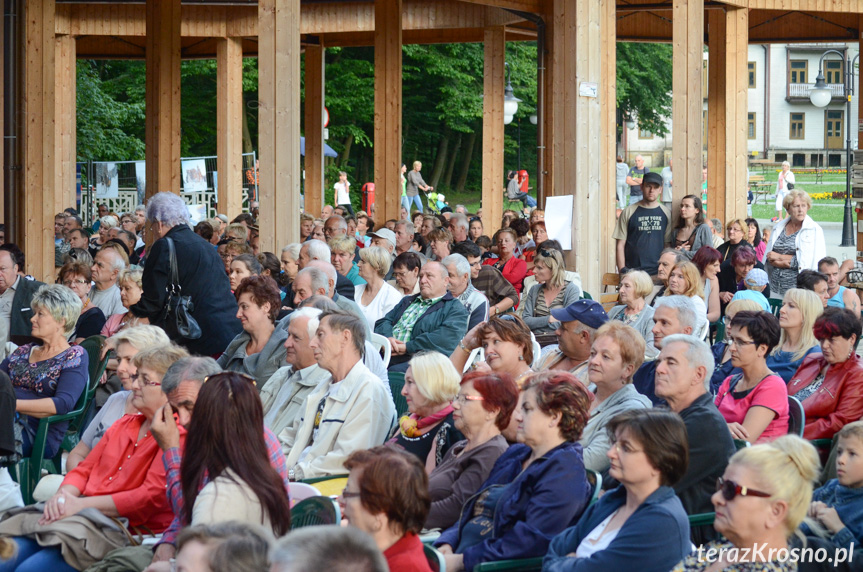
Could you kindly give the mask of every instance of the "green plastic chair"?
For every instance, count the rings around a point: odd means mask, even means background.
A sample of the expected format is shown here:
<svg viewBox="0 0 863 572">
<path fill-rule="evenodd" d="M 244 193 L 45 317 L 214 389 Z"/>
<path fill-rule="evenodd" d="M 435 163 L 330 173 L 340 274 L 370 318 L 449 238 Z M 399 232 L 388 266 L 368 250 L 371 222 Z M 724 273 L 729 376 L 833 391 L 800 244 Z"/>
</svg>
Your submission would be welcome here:
<svg viewBox="0 0 863 572">
<path fill-rule="evenodd" d="M 751 446 L 749 442 L 744 440 L 734 439 L 733 440 L 736 450 L 740 450 L 744 448 L 749 447 Z"/>
<path fill-rule="evenodd" d="M 593 488 L 591 497 L 590 504 L 592 504 L 598 500 L 602 489 L 602 478 L 601 474 L 593 470 L 586 469 L 587 479 Z"/>
<path fill-rule="evenodd" d="M 583 290 L 582 293 L 582 298 L 580 299 L 593 300 L 592 296 L 586 291 Z"/>
<path fill-rule="evenodd" d="M 778 319 L 780 310 L 783 303 L 783 299 L 769 298 L 768 301 L 772 312 Z"/>
<path fill-rule="evenodd" d="M 433 547 L 427 544 L 423 545 L 424 552 L 432 572 L 445 572 L 445 562 L 443 554 L 438 551 Z"/>
<path fill-rule="evenodd" d="M 710 323 L 710 329 L 715 331 L 714 339 L 713 343 L 719 343 L 725 340 L 726 329 L 724 320 L 722 318 L 716 322 Z"/>
<path fill-rule="evenodd" d="M 399 419 L 408 413 L 408 405 L 405 397 L 401 395 L 401 391 L 404 385 L 404 378 L 405 376 L 403 372 L 389 372 L 388 377 L 394 403 L 396 408 L 397 418 Z"/>
<path fill-rule="evenodd" d="M 705 513 L 690 515 L 688 516 L 690 528 L 693 528 L 699 526 L 705 526 L 712 525 L 715 519 L 716 512 L 711 512 L 709 513 Z"/>
<path fill-rule="evenodd" d="M 317 496 L 304 499 L 296 504 L 291 511 L 291 525 L 293 529 L 309 526 L 322 525 L 337 525 L 340 521 L 340 511 L 336 501 L 328 497 L 322 496 Z"/>
<path fill-rule="evenodd" d="M 498 572 L 509 571 L 532 572 L 541 571 L 542 567 L 543 557 L 536 557 L 536 558 L 505 560 L 501 561 L 480 563 L 473 568 L 474 572 Z"/>
</svg>

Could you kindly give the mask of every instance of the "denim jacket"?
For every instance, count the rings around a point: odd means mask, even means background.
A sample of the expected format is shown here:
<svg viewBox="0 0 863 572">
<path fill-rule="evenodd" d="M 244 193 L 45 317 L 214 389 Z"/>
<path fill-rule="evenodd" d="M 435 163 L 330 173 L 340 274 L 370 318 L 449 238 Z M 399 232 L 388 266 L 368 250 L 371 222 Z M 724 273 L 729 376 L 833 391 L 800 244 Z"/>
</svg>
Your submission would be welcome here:
<svg viewBox="0 0 863 572">
<path fill-rule="evenodd" d="M 863 542 L 863 488 L 849 488 L 839 484 L 838 479 L 831 479 L 822 487 L 813 492 L 812 500 L 822 502 L 836 510 L 839 517 L 846 526 L 832 536 L 831 540 L 838 547 L 850 547 L 852 551 Z M 806 527 L 805 522 L 802 526 Z"/>
</svg>

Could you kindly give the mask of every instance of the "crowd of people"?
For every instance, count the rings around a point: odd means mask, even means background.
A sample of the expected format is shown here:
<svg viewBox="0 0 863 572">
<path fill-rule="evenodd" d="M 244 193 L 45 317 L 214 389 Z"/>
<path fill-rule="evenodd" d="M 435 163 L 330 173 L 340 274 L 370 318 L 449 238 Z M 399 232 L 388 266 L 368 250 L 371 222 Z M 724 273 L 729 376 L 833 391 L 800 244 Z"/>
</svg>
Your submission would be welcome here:
<svg viewBox="0 0 863 572">
<path fill-rule="evenodd" d="M 55 284 L 43 284 L 26 275 L 24 253 L 13 244 L 0 245 L 0 395 L 10 395 L 0 434 L 0 488 L 17 459 L 31 455 L 41 419 L 73 411 L 91 381 L 99 386 L 79 443 L 64 452 L 68 421 L 49 424 L 44 458 L 66 457 L 63 480 L 39 483 L 45 500 L 37 505 L 9 502 L 0 522 L 0 570 L 69 570 L 389 570 L 431 572 L 423 541 L 434 545 L 449 571 L 473 570 L 483 562 L 543 557 L 543 570 L 808 570 L 805 563 L 775 556 L 732 559 L 729 550 L 763 542 L 772 548 L 831 547 L 863 560 L 863 475 L 863 363 L 856 353 L 861 333 L 860 300 L 847 283 L 848 265 L 826 255 L 822 229 L 806 214 L 812 202 L 802 189 L 789 189 L 782 204 L 788 213 L 765 238 L 755 219 L 707 220 L 700 195 L 686 195 L 675 214 L 660 196 L 665 178 L 636 164 L 625 180 L 639 189 L 622 208 L 614 233 L 619 280 L 616 304 L 592 301 L 557 241 L 549 238 L 542 209 L 506 210 L 500 225 L 459 205 L 438 215 L 410 211 L 426 186 L 417 163 L 407 172 L 400 219 L 377 224 L 372 213 L 354 212 L 345 176 L 336 184 L 337 204 L 300 217 L 300 240 L 274 253 L 261 251 L 256 203 L 232 220 L 222 215 L 191 226 L 181 197 L 161 192 L 133 212 L 117 215 L 101 204 L 95 227 L 86 230 L 77 212 L 57 214 Z M 292 483 L 348 476 L 338 502 L 345 525 L 291 530 Z M 89 355 L 79 344 L 100 335 L 107 368 L 101 379 L 89 380 Z M 689 516 L 715 512 L 714 525 L 690 525 Z M 133 546 L 135 534 L 154 535 L 155 544 Z M 720 559 L 705 561 L 703 550 L 713 549 Z M 516 176 L 511 197 L 522 201 Z"/>
</svg>

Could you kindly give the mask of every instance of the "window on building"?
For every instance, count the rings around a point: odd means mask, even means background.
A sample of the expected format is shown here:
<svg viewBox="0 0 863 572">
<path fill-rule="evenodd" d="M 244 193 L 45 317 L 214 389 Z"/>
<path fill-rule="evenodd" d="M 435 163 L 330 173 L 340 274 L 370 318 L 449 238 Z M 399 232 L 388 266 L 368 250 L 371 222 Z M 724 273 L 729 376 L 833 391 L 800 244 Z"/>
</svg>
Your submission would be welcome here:
<svg viewBox="0 0 863 572">
<path fill-rule="evenodd" d="M 808 75 L 808 60 L 790 60 L 790 74 L 789 83 L 799 83 L 803 84 L 808 83 L 807 79 Z"/>
<path fill-rule="evenodd" d="M 756 139 L 756 113 L 748 113 L 748 134 L 747 138 L 750 140 Z"/>
<path fill-rule="evenodd" d="M 640 139 L 644 139 L 648 140 L 654 138 L 654 134 L 647 130 L 640 127 L 639 126 L 638 138 Z"/>
<path fill-rule="evenodd" d="M 709 69 L 708 60 L 704 60 L 702 68 L 702 97 L 706 99 L 709 93 L 709 84 L 708 79 Z"/>
<path fill-rule="evenodd" d="M 844 76 L 844 62 L 839 60 L 828 60 L 824 62 L 825 64 L 825 70 L 826 82 L 829 84 L 844 84 L 843 74 Z"/>
<path fill-rule="evenodd" d="M 805 154 L 801 153 L 796 153 L 792 155 L 792 167 L 805 167 Z"/>
<path fill-rule="evenodd" d="M 750 89 L 756 87 L 756 62 L 752 61 L 748 61 L 748 86 Z"/>
<path fill-rule="evenodd" d="M 787 154 L 783 153 L 776 153 L 774 156 L 774 162 L 779 163 L 781 163 L 787 161 Z"/>
<path fill-rule="evenodd" d="M 788 138 L 798 140 L 804 139 L 805 135 L 805 113 L 790 113 L 790 134 Z"/>
</svg>

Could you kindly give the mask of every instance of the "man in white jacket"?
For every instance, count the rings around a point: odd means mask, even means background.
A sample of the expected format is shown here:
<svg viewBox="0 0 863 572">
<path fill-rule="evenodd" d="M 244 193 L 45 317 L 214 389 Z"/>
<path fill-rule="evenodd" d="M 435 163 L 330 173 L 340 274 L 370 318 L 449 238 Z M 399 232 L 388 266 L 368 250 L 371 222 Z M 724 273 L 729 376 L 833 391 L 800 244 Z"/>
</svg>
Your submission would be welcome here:
<svg viewBox="0 0 863 572">
<path fill-rule="evenodd" d="M 310 346 L 320 367 L 330 372 L 331 376 L 319 383 L 306 399 L 301 417 L 280 435 L 291 481 L 344 473 L 344 461 L 351 452 L 383 444 L 395 421 L 395 409 L 392 399 L 381 381 L 362 362 L 365 340 L 365 326 L 359 317 L 339 310 L 323 312 L 315 336 L 310 342 Z"/>
</svg>

